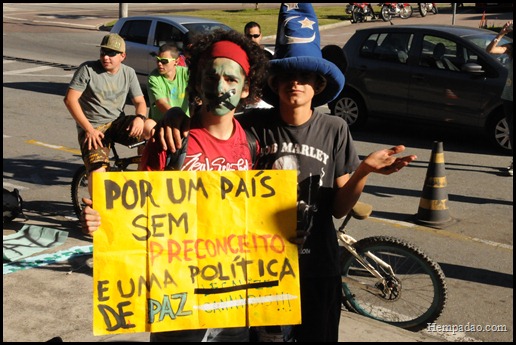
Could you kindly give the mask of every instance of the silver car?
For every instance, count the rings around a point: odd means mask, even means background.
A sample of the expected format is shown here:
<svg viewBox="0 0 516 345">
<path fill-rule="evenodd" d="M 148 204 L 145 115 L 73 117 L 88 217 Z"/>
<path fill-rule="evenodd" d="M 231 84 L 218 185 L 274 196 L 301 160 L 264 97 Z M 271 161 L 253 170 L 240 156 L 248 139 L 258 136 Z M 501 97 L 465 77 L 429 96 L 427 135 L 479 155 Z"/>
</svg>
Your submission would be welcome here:
<svg viewBox="0 0 516 345">
<path fill-rule="evenodd" d="M 112 28 L 110 33 L 117 33 L 125 39 L 127 56 L 125 64 L 134 68 L 137 74 L 141 85 L 146 87 L 148 74 L 157 66 L 155 60 L 150 53 L 157 53 L 159 46 L 165 43 L 175 42 L 182 50 L 185 34 L 190 31 L 194 33 L 203 33 L 212 31 L 218 29 L 230 30 L 230 27 L 217 21 L 204 18 L 187 16 L 165 16 L 136 16 L 120 18 Z"/>
</svg>

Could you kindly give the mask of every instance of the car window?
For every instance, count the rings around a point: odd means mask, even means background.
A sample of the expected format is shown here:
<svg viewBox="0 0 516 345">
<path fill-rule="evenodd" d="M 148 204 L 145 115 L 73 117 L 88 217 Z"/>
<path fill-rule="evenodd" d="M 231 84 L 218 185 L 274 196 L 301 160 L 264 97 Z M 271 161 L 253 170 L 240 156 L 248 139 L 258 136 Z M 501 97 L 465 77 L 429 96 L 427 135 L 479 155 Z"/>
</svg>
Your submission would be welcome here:
<svg viewBox="0 0 516 345">
<path fill-rule="evenodd" d="M 492 35 L 491 33 L 478 35 L 474 35 L 463 37 L 484 51 L 491 41 L 495 38 L 497 33 L 493 31 Z M 509 61 L 509 56 L 506 54 L 490 54 L 501 63 L 505 65 Z M 514 41 L 506 36 L 504 36 L 501 40 L 498 45 L 503 45 Z"/>
<path fill-rule="evenodd" d="M 363 57 L 405 64 L 407 63 L 408 55 L 412 42 L 413 34 L 399 33 L 376 33 L 369 36 L 364 42 L 360 48 L 359 51 L 360 56 Z"/>
<path fill-rule="evenodd" d="M 155 37 L 153 43 L 154 46 L 158 47 L 166 43 L 175 42 L 181 49 L 183 37 L 183 33 L 177 28 L 170 24 L 158 21 L 156 28 L 156 32 Z"/>
<path fill-rule="evenodd" d="M 219 29 L 228 30 L 232 29 L 227 26 L 223 24 L 213 23 L 193 23 L 189 24 L 183 24 L 188 30 L 193 32 L 197 34 L 198 33 L 205 33 L 213 31 Z"/>
<path fill-rule="evenodd" d="M 440 37 L 432 35 L 425 35 L 423 38 L 422 48 L 418 65 L 436 69 L 447 70 L 459 72 L 461 67 L 468 59 L 467 54 L 463 48 L 458 46 L 456 42 Z"/>
<path fill-rule="evenodd" d="M 119 33 L 121 37 L 123 37 L 126 42 L 132 42 L 144 44 L 147 44 L 147 39 L 149 32 L 151 24 L 151 20 L 129 20 L 124 24 Z"/>
</svg>

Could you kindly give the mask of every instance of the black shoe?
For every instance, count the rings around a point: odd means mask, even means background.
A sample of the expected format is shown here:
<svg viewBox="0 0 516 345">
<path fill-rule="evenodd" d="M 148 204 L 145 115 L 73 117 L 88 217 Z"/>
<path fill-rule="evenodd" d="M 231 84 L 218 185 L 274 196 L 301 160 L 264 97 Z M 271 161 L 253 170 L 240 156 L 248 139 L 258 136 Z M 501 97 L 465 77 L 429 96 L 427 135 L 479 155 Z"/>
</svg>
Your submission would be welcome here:
<svg viewBox="0 0 516 345">
<path fill-rule="evenodd" d="M 47 342 L 63 342 L 62 338 L 58 336 L 46 341 Z"/>
</svg>

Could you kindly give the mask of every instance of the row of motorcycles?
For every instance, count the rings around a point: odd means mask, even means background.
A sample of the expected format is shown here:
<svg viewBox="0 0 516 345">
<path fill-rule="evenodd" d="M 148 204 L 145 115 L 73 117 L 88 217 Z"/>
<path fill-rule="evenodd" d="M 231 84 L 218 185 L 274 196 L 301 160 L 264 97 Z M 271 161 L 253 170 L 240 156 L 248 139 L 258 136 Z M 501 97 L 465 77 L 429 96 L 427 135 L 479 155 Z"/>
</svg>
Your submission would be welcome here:
<svg viewBox="0 0 516 345">
<path fill-rule="evenodd" d="M 406 19 L 412 16 L 413 11 L 412 6 L 408 3 L 379 3 L 380 9 L 379 15 L 376 14 L 371 3 L 349 3 L 346 7 L 346 13 L 352 15 L 352 22 L 355 23 L 364 22 L 367 17 L 371 17 L 373 20 L 379 17 L 385 22 L 390 21 L 394 17 L 399 17 L 403 19 Z M 438 14 L 438 10 L 435 3 L 418 3 L 419 13 L 423 17 L 430 13 Z"/>
</svg>

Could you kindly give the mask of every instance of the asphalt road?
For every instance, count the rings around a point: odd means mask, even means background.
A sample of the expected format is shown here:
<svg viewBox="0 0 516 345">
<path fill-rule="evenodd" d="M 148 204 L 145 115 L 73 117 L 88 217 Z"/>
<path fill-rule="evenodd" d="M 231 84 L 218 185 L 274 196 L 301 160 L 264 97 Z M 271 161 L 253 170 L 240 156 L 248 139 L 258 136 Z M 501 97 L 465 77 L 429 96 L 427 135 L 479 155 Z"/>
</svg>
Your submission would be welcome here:
<svg viewBox="0 0 516 345">
<path fill-rule="evenodd" d="M 364 131 L 353 133 L 359 152 L 363 156 L 375 150 L 401 143 L 407 146 L 407 151 L 418 155 L 418 160 L 395 176 L 371 176 L 361 200 L 374 205 L 373 217 L 365 221 L 353 221 L 351 234 L 359 238 L 375 234 L 389 234 L 415 243 L 439 263 L 446 275 L 449 289 L 449 303 L 438 323 L 442 325 L 507 325 L 508 332 L 436 332 L 440 338 L 456 341 L 513 341 L 513 179 L 503 176 L 501 171 L 511 159 L 484 147 L 476 134 L 378 121 L 373 123 Z M 4 4 L 3 47 L 4 60 L 3 81 L 3 185 L 7 188 L 20 188 L 29 222 L 18 219 L 4 228 L 4 236 L 20 230 L 25 224 L 38 224 L 69 232 L 66 247 L 91 244 L 91 240 L 81 235 L 70 204 L 70 184 L 73 173 L 82 163 L 78 153 L 74 122 L 61 101 L 74 70 L 66 66 L 74 66 L 97 55 L 97 45 L 104 33 L 96 28 L 117 15 L 117 9 L 108 4 L 68 4 Z M 75 306 L 73 300 L 89 280 L 74 277 L 91 274 L 83 259 L 49 267 L 48 273 L 62 285 L 56 292 L 64 297 L 58 306 L 45 304 L 49 291 L 36 288 L 45 276 L 45 270 L 39 269 L 37 274 L 4 275 L 4 341 L 19 341 L 14 335 L 33 332 L 18 339 L 33 339 L 36 334 L 52 335 L 51 326 L 78 336 L 81 322 L 69 317 L 82 318 L 78 312 L 88 312 L 88 308 Z M 428 167 L 434 140 L 443 141 L 450 212 L 455 222 L 444 229 L 434 229 L 413 224 Z M 343 44 L 357 28 L 369 25 L 384 25 L 383 21 L 357 24 L 346 23 L 321 31 L 322 44 Z M 421 18 L 415 11 L 414 17 L 405 21 L 396 18 L 393 23 L 452 21 L 452 13 L 442 13 Z M 481 14 L 470 12 L 459 12 L 455 23 L 478 27 Z M 512 13 L 489 13 L 489 22 L 504 23 Z M 158 10 L 159 4 L 144 4 L 146 11 Z M 5 59 L 6 56 L 47 62 L 40 62 Z M 63 322 L 56 326 L 53 314 L 58 314 Z M 16 296 L 20 290 L 25 292 L 30 298 Z M 31 314 L 16 312 L 19 310 L 33 310 Z M 83 327 L 89 327 L 85 318 Z M 55 311 L 49 314 L 48 307 Z"/>
</svg>

